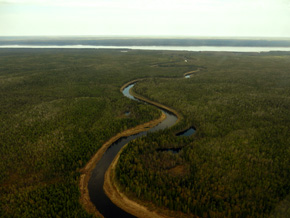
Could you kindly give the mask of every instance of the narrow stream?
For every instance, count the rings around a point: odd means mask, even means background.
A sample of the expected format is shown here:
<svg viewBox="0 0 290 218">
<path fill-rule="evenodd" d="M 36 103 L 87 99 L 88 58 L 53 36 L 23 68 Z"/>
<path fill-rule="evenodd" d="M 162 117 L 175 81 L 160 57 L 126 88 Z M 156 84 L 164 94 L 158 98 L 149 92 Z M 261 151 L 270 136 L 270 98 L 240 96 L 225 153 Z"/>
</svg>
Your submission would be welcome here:
<svg viewBox="0 0 290 218">
<path fill-rule="evenodd" d="M 106 218 L 113 218 L 118 217 L 127 218 L 136 217 L 124 211 L 113 203 L 111 201 L 106 195 L 103 189 L 104 179 L 105 174 L 108 168 L 115 157 L 123 146 L 130 142 L 130 141 L 147 134 L 147 131 L 126 137 L 121 138 L 112 144 L 107 150 L 104 154 L 101 159 L 96 165 L 92 172 L 92 174 L 88 184 L 88 188 L 91 201 L 95 206 L 98 211 Z M 156 126 L 150 129 L 149 132 L 154 132 L 173 126 L 177 121 L 177 117 L 170 112 L 160 108 L 158 109 L 162 110 L 166 115 L 166 119 L 164 120 Z M 131 84 L 126 87 L 123 91 L 124 96 L 137 101 L 140 101 L 130 94 L 129 91 L 135 84 Z"/>
<path fill-rule="evenodd" d="M 191 127 L 183 131 L 176 134 L 176 136 L 189 136 L 193 135 L 196 131 L 194 127 Z"/>
</svg>

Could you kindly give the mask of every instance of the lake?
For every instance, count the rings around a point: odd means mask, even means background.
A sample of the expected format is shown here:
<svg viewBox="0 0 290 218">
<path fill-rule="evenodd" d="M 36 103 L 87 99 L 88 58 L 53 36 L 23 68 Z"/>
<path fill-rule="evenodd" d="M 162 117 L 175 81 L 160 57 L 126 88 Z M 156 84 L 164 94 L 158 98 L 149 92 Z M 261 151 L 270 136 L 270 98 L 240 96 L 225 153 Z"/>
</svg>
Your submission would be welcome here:
<svg viewBox="0 0 290 218">
<path fill-rule="evenodd" d="M 212 51 L 235 52 L 259 52 L 280 51 L 290 51 L 290 47 L 242 47 L 220 46 L 103 46 L 81 45 L 51 45 L 47 46 L 39 45 L 2 45 L 0 48 L 53 48 L 76 49 L 112 49 L 145 50 L 158 50 L 181 51 Z M 120 51 L 123 52 L 125 51 Z"/>
</svg>

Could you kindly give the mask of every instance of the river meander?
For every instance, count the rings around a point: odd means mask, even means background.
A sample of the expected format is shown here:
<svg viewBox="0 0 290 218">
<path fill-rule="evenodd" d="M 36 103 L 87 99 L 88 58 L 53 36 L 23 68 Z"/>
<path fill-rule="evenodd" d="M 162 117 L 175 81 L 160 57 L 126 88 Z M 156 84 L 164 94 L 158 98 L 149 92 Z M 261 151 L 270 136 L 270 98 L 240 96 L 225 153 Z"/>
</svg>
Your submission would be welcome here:
<svg viewBox="0 0 290 218">
<path fill-rule="evenodd" d="M 91 202 L 95 205 L 96 209 L 106 218 L 117 217 L 128 218 L 135 217 L 118 207 L 108 198 L 103 189 L 104 181 L 105 174 L 110 165 L 123 146 L 124 146 L 131 141 L 139 137 L 145 136 L 149 132 L 154 132 L 168 128 L 174 125 L 178 120 L 177 116 L 166 110 L 159 108 L 164 114 L 165 112 L 166 118 L 162 122 L 147 131 L 141 132 L 137 134 L 126 137 L 121 138 L 113 143 L 106 151 L 100 160 L 96 165 L 92 172 L 91 176 L 89 180 L 88 185 L 89 194 Z M 129 90 L 134 86 L 134 84 L 130 84 L 122 90 L 123 94 L 130 99 L 140 101 L 130 94 Z"/>
</svg>

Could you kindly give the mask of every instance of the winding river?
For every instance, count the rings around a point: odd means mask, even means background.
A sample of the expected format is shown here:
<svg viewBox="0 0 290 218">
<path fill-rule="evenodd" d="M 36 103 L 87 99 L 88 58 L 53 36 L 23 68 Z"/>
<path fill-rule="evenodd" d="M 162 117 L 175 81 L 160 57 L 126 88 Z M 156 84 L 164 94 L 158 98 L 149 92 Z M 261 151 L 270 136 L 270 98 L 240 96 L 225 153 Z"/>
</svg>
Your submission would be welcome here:
<svg viewBox="0 0 290 218">
<path fill-rule="evenodd" d="M 105 152 L 101 159 L 96 165 L 91 174 L 88 184 L 88 188 L 90 199 L 98 211 L 106 218 L 120 217 L 124 218 L 128 218 L 135 217 L 118 207 L 108 198 L 103 189 L 105 173 L 116 156 L 124 145 L 137 138 L 145 135 L 149 132 L 154 132 L 168 128 L 174 125 L 178 120 L 177 116 L 170 112 L 162 108 L 158 108 L 167 116 L 161 123 L 150 129 L 128 137 L 123 137 L 114 142 Z M 130 90 L 136 83 L 132 83 L 125 87 L 122 91 L 123 94 L 130 99 L 143 102 L 143 101 L 136 98 L 130 94 Z"/>
</svg>

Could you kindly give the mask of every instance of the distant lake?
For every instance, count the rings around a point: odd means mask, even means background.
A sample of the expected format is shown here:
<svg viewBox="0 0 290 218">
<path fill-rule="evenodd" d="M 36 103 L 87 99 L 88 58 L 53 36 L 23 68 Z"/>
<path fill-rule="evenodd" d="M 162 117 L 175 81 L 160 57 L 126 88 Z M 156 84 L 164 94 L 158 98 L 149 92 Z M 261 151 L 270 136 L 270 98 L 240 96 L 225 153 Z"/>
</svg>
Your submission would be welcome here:
<svg viewBox="0 0 290 218">
<path fill-rule="evenodd" d="M 76 49 L 112 49 L 145 50 L 158 50 L 181 51 L 213 51 L 236 52 L 259 52 L 280 51 L 290 51 L 290 47 L 241 47 L 219 46 L 104 46 L 82 45 L 51 45 L 47 46 L 39 45 L 2 45 L 0 48 L 53 48 Z"/>
</svg>

